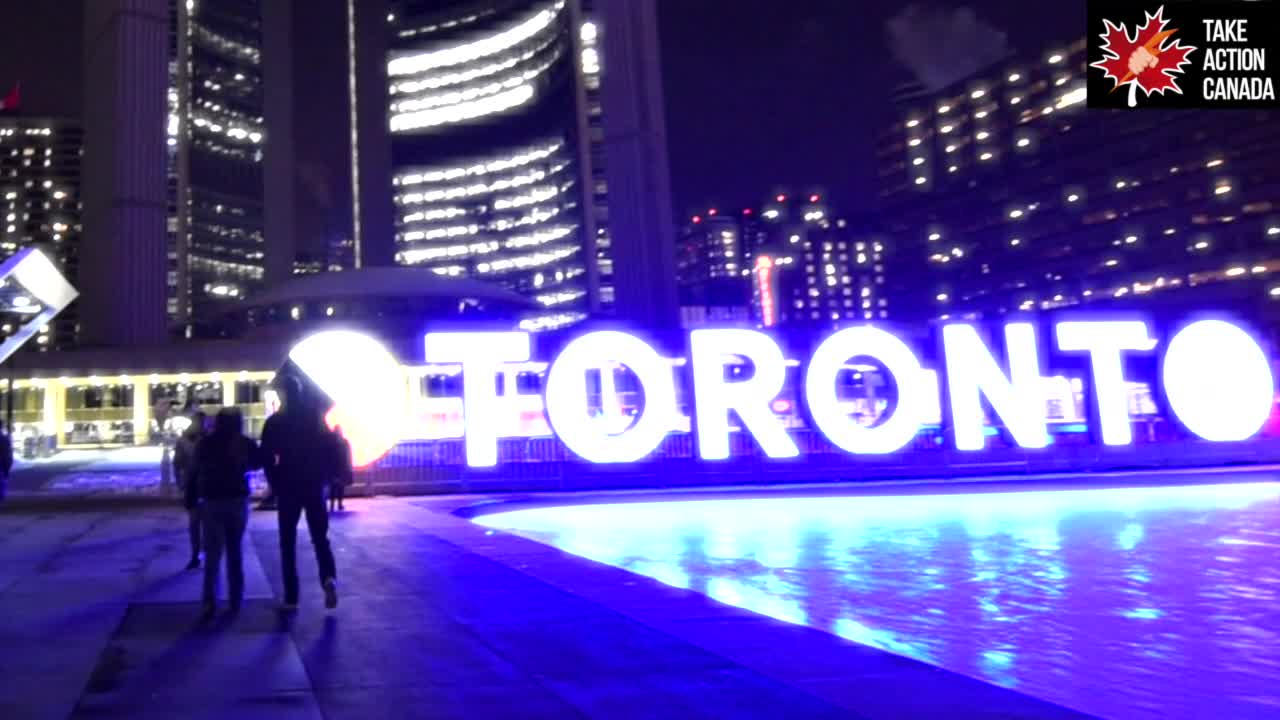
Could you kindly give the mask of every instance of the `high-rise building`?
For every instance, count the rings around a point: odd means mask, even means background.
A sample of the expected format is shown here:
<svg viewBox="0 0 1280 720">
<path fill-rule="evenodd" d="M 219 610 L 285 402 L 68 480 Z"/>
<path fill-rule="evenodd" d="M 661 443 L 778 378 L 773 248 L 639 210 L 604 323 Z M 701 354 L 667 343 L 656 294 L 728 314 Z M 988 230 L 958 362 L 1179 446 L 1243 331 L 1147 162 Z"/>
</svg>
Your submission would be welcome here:
<svg viewBox="0 0 1280 720">
<path fill-rule="evenodd" d="M 613 298 L 608 232 L 601 223 L 608 187 L 592 166 L 592 120 L 600 118 L 599 86 L 598 25 L 578 18 L 566 0 L 538 3 L 491 3 L 478 11 L 473 3 L 442 9 L 439 2 L 399 2 L 391 19 L 394 35 L 387 69 L 396 221 L 396 260 L 405 265 L 428 265 L 441 274 L 489 279 L 537 299 L 545 310 L 525 321 L 530 329 L 556 328 L 582 320 L 593 310 L 609 308 Z"/>
<path fill-rule="evenodd" d="M 763 325 L 819 329 L 840 327 L 862 321 L 888 318 L 888 301 L 884 292 L 886 240 L 866 222 L 830 218 L 818 195 L 792 197 L 781 194 L 759 212 L 751 263 L 753 306 Z"/>
<path fill-rule="evenodd" d="M 29 245 L 39 247 L 56 262 L 73 285 L 77 280 L 82 232 L 81 209 L 81 161 L 83 134 L 79 123 L 62 119 L 23 116 L 15 113 L 0 112 L 0 252 L 6 257 Z M 42 350 L 68 348 L 76 343 L 78 329 L 77 308 L 72 304 L 35 338 L 35 347 Z M 0 326 L 0 336 L 8 336 L 14 330 L 13 323 L 3 322 Z"/>
<path fill-rule="evenodd" d="M 824 329 L 888 316 L 888 301 L 885 295 L 886 240 L 867 222 L 836 218 L 819 193 L 782 193 L 760 207 L 745 208 L 740 213 L 723 213 L 714 207 L 691 217 L 682 234 L 677 256 L 683 313 L 687 321 L 722 321 L 733 316 L 725 309 L 737 303 L 750 308 L 750 318 L 761 327 Z"/>
<path fill-rule="evenodd" d="M 659 324 L 675 315 L 674 271 L 665 149 L 652 3 L 627 3 L 628 7 L 597 6 L 586 0 L 527 0 L 515 2 L 442 2 L 438 0 L 393 0 L 386 3 L 385 27 L 366 33 L 359 24 L 373 22 L 368 4 L 353 4 L 353 60 L 355 148 L 356 245 L 365 264 L 376 264 L 389 255 L 399 264 L 430 267 L 438 274 L 493 282 L 535 299 L 541 308 L 523 319 L 526 330 L 551 330 L 619 310 L 641 324 Z M 381 77 L 366 66 L 379 33 L 385 33 L 383 88 L 369 87 Z M 628 296 L 620 301 L 614 272 L 623 255 L 635 265 L 622 281 Z M 393 219 L 384 225 L 378 185 L 389 182 Z M 381 89 L 381 117 L 371 109 L 370 95 Z M 615 139 L 606 138 L 605 124 L 623 132 Z M 609 82 L 623 87 L 610 95 Z M 628 247 L 619 249 L 620 232 Z"/>
<path fill-rule="evenodd" d="M 208 321 L 222 309 L 261 288 L 265 280 L 264 198 L 263 165 L 265 143 L 262 12 L 263 0 L 170 0 L 169 124 L 169 256 L 167 316 L 175 326 Z"/>
<path fill-rule="evenodd" d="M 681 325 L 687 327 L 729 323 L 746 324 L 750 319 L 750 283 L 746 270 L 748 260 L 744 240 L 745 217 L 719 213 L 717 209 L 711 207 L 705 214 L 694 216 L 685 226 L 676 245 L 676 266 Z"/>
<path fill-rule="evenodd" d="M 1280 148 L 1280 129 L 1268 113 L 1240 111 L 1085 111 L 1086 51 L 1082 40 L 1029 57 L 1012 57 L 941 91 L 904 100 L 900 116 L 878 142 L 884 223 L 894 240 L 890 277 L 893 316 L 917 320 L 993 318 L 1006 313 L 1073 306 L 1165 308 L 1185 303 L 1201 308 L 1269 308 L 1280 293 L 1280 175 L 1272 159 Z"/>
<path fill-rule="evenodd" d="M 677 279 L 681 287 L 689 286 L 721 278 L 740 278 L 747 258 L 745 250 L 744 227 L 750 216 L 750 210 L 746 210 L 742 218 L 729 214 L 720 214 L 716 208 L 711 208 L 703 215 L 694 216 L 686 226 L 677 245 Z"/>
</svg>

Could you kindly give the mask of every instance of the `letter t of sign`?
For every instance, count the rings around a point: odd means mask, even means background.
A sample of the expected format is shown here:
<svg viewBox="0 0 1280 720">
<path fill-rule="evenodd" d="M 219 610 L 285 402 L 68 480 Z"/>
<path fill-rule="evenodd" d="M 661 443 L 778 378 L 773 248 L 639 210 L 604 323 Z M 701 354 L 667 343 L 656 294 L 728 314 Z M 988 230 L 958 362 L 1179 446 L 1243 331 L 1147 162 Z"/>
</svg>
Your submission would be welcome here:
<svg viewBox="0 0 1280 720">
<path fill-rule="evenodd" d="M 498 417 L 501 404 L 497 395 L 496 378 L 503 363 L 528 361 L 530 356 L 530 334 L 523 332 L 445 332 L 441 333 L 427 333 L 424 340 L 426 361 L 430 363 L 461 363 L 463 373 L 463 404 L 465 444 L 468 465 L 472 467 L 494 467 L 497 463 L 499 428 L 503 426 Z"/>
</svg>

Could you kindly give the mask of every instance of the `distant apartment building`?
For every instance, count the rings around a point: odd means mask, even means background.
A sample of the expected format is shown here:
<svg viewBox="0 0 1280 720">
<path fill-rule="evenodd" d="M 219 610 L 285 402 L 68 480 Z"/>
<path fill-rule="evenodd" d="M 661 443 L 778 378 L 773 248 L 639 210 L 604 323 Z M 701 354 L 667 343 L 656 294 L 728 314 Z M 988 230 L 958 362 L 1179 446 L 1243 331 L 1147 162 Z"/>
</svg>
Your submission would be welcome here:
<svg viewBox="0 0 1280 720">
<path fill-rule="evenodd" d="M 1029 56 L 1010 58 L 938 92 L 901 99 L 899 116 L 877 142 L 884 225 L 894 242 L 888 281 L 894 316 L 923 321 L 996 318 L 1011 313 L 1061 308 L 1238 309 L 1275 316 L 1280 293 L 1280 171 L 1273 160 L 1280 151 L 1280 128 L 1270 113 L 1245 111 L 1118 111 L 1086 110 L 1085 91 L 1088 58 L 1084 39 Z"/>
<path fill-rule="evenodd" d="M 869 222 L 835 217 L 821 194 L 781 192 L 763 204 L 734 212 L 712 207 L 688 219 L 677 247 L 682 306 L 686 308 L 742 306 L 753 323 L 763 327 L 817 330 L 888 317 L 888 302 L 884 294 L 886 239 Z M 684 313 L 692 318 L 729 314 L 724 311 L 690 310 Z"/>
<path fill-rule="evenodd" d="M 25 116 L 17 109 L 0 109 L 0 254 L 6 257 L 25 247 L 39 247 L 55 262 L 74 286 L 80 271 L 80 250 L 82 234 L 81 205 L 81 163 L 83 133 L 79 122 L 64 119 Z M 79 330 L 77 306 L 73 304 L 36 336 L 33 347 L 40 350 L 63 349 L 76 345 Z M 0 335 L 10 335 L 21 320 L 25 307 L 0 308 Z"/>
</svg>

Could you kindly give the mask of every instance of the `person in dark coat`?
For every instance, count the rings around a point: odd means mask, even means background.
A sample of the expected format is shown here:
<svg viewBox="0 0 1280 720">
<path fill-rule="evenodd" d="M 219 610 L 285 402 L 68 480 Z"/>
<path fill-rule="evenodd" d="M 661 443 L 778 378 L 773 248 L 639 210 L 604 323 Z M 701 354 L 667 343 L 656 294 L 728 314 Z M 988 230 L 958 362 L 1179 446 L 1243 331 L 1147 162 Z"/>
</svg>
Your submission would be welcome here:
<svg viewBox="0 0 1280 720">
<path fill-rule="evenodd" d="M 336 474 L 330 480 L 329 505 L 329 512 L 345 511 L 345 488 L 353 482 L 352 454 L 350 445 L 343 435 L 341 427 L 334 427 L 333 430 L 339 450 L 339 463 Z"/>
<path fill-rule="evenodd" d="M 201 511 L 206 557 L 202 598 L 205 617 L 213 616 L 216 605 L 221 556 L 225 553 L 227 569 L 229 607 L 234 612 L 240 610 L 244 593 L 244 578 L 241 545 L 248 519 L 250 490 L 248 473 L 263 466 L 263 456 L 257 444 L 243 434 L 243 417 L 237 408 L 223 408 L 215 417 L 213 431 L 199 442 L 196 451 L 196 468 L 194 483 Z"/>
<path fill-rule="evenodd" d="M 199 442 L 205 436 L 207 417 L 204 412 L 197 411 L 191 418 L 191 423 L 175 443 L 173 458 L 173 467 L 177 482 L 183 492 L 184 506 L 188 514 L 188 525 L 191 554 L 187 569 L 192 570 L 200 568 L 201 536 L 201 511 L 199 507 L 199 499 L 195 490 L 196 452 Z"/>
<path fill-rule="evenodd" d="M 14 451 L 12 439 L 10 433 L 6 431 L 4 424 L 0 422 L 0 501 L 4 500 L 6 496 L 9 477 L 14 463 Z"/>
<path fill-rule="evenodd" d="M 276 499 L 284 594 L 283 608 L 288 611 L 296 610 L 299 599 L 299 582 L 296 563 L 297 524 L 305 516 L 317 563 L 326 606 L 331 609 L 337 606 L 336 564 L 328 536 L 328 517 L 325 497 L 331 479 L 338 474 L 341 460 L 338 438 L 325 424 L 322 407 L 304 395 L 301 382 L 292 376 L 282 376 L 277 383 L 283 402 L 281 409 L 266 420 L 262 434 L 262 448 L 267 458 L 267 478 Z"/>
</svg>

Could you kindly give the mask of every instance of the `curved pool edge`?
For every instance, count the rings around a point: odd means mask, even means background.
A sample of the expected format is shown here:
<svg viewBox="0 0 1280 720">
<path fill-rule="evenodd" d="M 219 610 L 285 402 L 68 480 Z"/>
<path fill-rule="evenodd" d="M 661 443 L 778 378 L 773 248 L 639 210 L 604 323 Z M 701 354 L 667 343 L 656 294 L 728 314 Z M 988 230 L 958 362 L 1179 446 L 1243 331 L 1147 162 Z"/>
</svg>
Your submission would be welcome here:
<svg viewBox="0 0 1280 720">
<path fill-rule="evenodd" d="M 758 517 L 776 517 L 773 502 L 748 502 L 743 506 L 736 505 L 738 500 L 799 500 L 806 518 L 820 518 L 825 527 L 837 527 L 855 517 L 884 521 L 884 509 L 900 520 L 893 509 L 903 505 L 897 498 L 915 498 L 923 502 L 923 507 L 942 508 L 948 518 L 963 511 L 956 510 L 949 495 L 970 496 L 956 500 L 976 508 L 984 520 L 992 515 L 1018 518 L 1022 523 L 1028 504 L 1021 498 L 989 499 L 985 496 L 1035 496 L 1030 509 L 1055 518 L 1081 513 L 1090 518 L 1106 518 L 1126 513 L 1198 511 L 1210 507 L 1234 511 L 1244 509 L 1247 503 L 1257 503 L 1263 493 L 1274 520 L 1280 476 L 1273 465 L 1266 468 L 1244 467 L 1155 472 L 1122 472 L 1026 477 L 1013 484 L 1003 477 L 964 482 L 944 480 L 868 484 L 864 483 L 773 485 L 766 487 L 679 488 L 674 490 L 663 488 L 605 492 L 556 493 L 514 496 L 494 496 L 459 507 L 459 521 L 479 527 L 495 538 L 511 538 L 542 546 L 585 565 L 599 565 L 623 574 L 602 575 L 597 586 L 579 588 L 605 606 L 618 589 L 601 586 L 624 586 L 627 592 L 641 595 L 689 597 L 684 589 L 690 587 L 688 578 L 672 580 L 671 573 L 652 572 L 651 556 L 628 547 L 581 532 L 585 527 L 599 533 L 626 532 L 618 528 L 638 529 L 642 533 L 704 521 L 707 506 L 716 506 L 730 518 L 746 513 Z M 720 594 L 710 594 L 727 602 L 719 619 L 696 624 L 649 615 L 643 621 L 696 642 L 700 638 L 710 639 L 714 652 L 734 650 L 741 638 L 725 638 L 720 635 L 754 635 L 761 633 L 780 642 L 786 637 L 776 626 L 799 621 L 771 606 L 738 602 Z M 1062 703 L 1099 713 L 1099 702 L 1030 687 L 1007 691 L 1031 699 L 1049 698 L 1048 702 Z M 1007 689 L 1010 685 L 984 676 L 976 676 L 953 663 L 934 664 L 938 658 L 909 652 L 909 656 L 934 672 L 956 674 L 963 669 L 961 677 L 983 684 L 998 682 Z M 873 643 L 869 649 L 892 657 L 872 661 L 878 669 L 870 672 L 893 674 L 913 672 L 904 664 L 909 658 L 895 653 L 896 648 Z M 1124 520 L 1123 532 L 1116 536 L 1120 548 L 1128 552 L 1144 534 L 1142 524 L 1137 525 L 1138 534 L 1133 536 L 1133 520 Z M 566 517 L 580 526 L 568 533 L 573 542 L 562 544 L 543 537 L 542 533 L 555 532 L 555 522 L 564 522 Z M 836 645 L 797 635 L 800 643 L 817 643 L 810 652 L 832 653 L 837 657 L 846 657 L 847 651 Z M 1093 688 L 1098 698 L 1124 695 L 1128 686 L 1123 682 L 1116 684 L 1105 683 Z M 789 676 L 787 669 L 767 659 L 757 661 L 785 677 L 795 679 L 799 685 L 821 683 L 811 678 Z M 1144 605 L 1135 614 L 1123 613 L 1127 621 L 1146 623 L 1161 616 Z M 1266 702 L 1266 698 L 1258 699 L 1236 697 L 1230 700 L 1254 712 Z M 1099 491 L 1095 497 L 1106 498 L 1105 505 L 1089 508 L 1079 495 L 1093 495 L 1091 491 Z M 1224 541 L 1232 547 L 1268 544 L 1224 535 Z M 714 603 L 703 586 L 687 604 Z M 840 695 L 849 679 L 845 678 L 822 689 Z M 885 717 L 912 716 L 936 716 L 933 712 L 914 712 L 900 708 L 901 715 L 889 714 Z M 842 636 L 856 642 L 846 633 L 835 635 L 816 626 L 804 628 L 838 639 Z M 1186 536 L 1180 533 L 1176 537 L 1191 537 L 1189 541 L 1207 548 L 1217 546 L 1212 543 L 1202 543 L 1199 535 Z M 1032 531 L 1027 540 L 1040 549 L 1043 535 Z M 822 498 L 839 498 L 844 509 L 832 509 Z M 1185 693 L 1198 703 L 1202 694 L 1198 685 Z M 1167 557 L 1183 558 L 1196 557 L 1183 549 Z M 962 714 L 953 708 L 951 713 L 937 716 L 969 717 L 968 708 Z M 865 707 L 850 699 L 849 706 L 864 714 Z M 1106 704 L 1101 703 L 1101 716 L 1114 716 Z M 918 518 L 915 510 L 900 515 L 915 522 Z M 913 692 L 915 680 L 903 680 L 907 692 Z M 593 547 L 609 549 L 614 554 L 585 551 Z M 752 614 L 752 620 L 736 619 L 735 613 Z M 1089 543 L 1073 542 L 1071 548 L 1093 547 Z M 1123 707 L 1142 708 L 1147 707 L 1140 702 Z M 623 603 L 643 603 L 636 599 L 622 599 Z M 624 556 L 636 562 L 616 562 Z M 668 548 L 660 539 L 654 547 Z M 918 510 L 919 502 L 907 503 Z M 680 612 L 681 608 L 673 606 L 669 610 Z M 803 663 L 812 662 L 807 654 Z M 1134 580 L 1144 584 L 1148 578 Z M 643 509 L 631 505 L 649 505 Z M 1223 562 L 1235 562 L 1228 556 Z"/>
<path fill-rule="evenodd" d="M 594 608 L 592 618 L 573 625 L 590 626 L 592 644 L 609 644 L 612 635 L 596 623 L 607 622 L 607 627 L 636 624 L 680 645 L 718 658 L 729 668 L 687 679 L 659 656 L 648 673 L 661 684 L 705 683 L 688 692 L 730 693 L 723 700 L 751 708 L 751 697 L 771 694 L 780 688 L 789 688 L 862 720 L 898 720 L 904 717 L 962 717 L 977 720 L 1065 720 L 1090 716 L 1037 697 L 1006 688 L 924 662 L 719 602 L 692 590 L 676 588 L 641 574 L 585 558 L 510 532 L 485 527 L 461 516 L 458 510 L 489 507 L 490 503 L 471 501 L 459 508 L 457 496 L 418 499 L 409 503 L 432 511 L 420 529 L 480 558 L 518 571 L 524 580 L 562 592 Z M 508 507 L 513 498 L 494 497 L 491 505 Z M 619 645 L 614 653 L 634 653 L 638 648 Z M 526 592 L 523 585 L 503 592 Z M 746 694 L 733 697 L 730 686 Z"/>
</svg>

